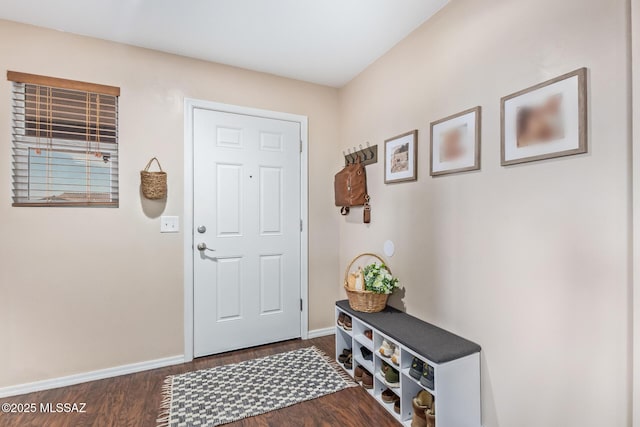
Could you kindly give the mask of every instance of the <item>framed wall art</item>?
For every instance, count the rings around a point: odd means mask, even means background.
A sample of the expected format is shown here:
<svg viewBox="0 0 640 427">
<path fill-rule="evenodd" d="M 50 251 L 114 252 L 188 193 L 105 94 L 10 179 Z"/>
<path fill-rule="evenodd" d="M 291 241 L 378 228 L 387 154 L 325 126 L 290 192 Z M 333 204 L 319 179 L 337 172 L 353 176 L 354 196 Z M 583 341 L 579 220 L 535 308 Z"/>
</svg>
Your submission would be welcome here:
<svg viewBox="0 0 640 427">
<path fill-rule="evenodd" d="M 431 123 L 430 130 L 430 143 L 431 159 L 430 172 L 431 176 L 436 176 L 480 169 L 481 107 L 479 106 Z"/>
<path fill-rule="evenodd" d="M 587 104 L 586 67 L 577 70 L 507 96 L 501 98 L 501 162 L 503 166 L 583 153 L 587 153 Z"/>
<path fill-rule="evenodd" d="M 417 130 L 411 131 L 386 140 L 384 145 L 385 159 L 384 179 L 386 184 L 393 183 L 417 180 Z"/>
</svg>

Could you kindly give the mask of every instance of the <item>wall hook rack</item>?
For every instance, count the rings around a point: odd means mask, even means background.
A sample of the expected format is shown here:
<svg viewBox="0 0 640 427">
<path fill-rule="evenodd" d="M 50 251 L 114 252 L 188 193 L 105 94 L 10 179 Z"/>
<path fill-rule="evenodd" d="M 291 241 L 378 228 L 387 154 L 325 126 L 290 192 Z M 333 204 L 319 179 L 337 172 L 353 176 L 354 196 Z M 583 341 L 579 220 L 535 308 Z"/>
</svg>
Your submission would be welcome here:
<svg viewBox="0 0 640 427">
<path fill-rule="evenodd" d="M 365 148 L 360 143 L 356 149 L 356 147 L 348 148 L 346 154 L 343 149 L 343 155 L 345 159 L 345 165 L 353 164 L 360 160 L 361 163 L 366 166 L 367 165 L 374 164 L 378 162 L 378 145 L 371 146 L 368 141 Z"/>
</svg>

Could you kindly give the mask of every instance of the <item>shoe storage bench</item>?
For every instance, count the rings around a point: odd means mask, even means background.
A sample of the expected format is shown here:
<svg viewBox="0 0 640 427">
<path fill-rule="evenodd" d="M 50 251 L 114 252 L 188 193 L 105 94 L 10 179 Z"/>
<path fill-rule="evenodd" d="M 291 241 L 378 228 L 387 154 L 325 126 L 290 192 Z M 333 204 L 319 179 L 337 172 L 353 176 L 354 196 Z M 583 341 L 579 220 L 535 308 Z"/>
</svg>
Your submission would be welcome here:
<svg viewBox="0 0 640 427">
<path fill-rule="evenodd" d="M 480 374 L 480 346 L 474 343 L 391 307 L 386 307 L 384 311 L 377 313 L 363 313 L 352 310 L 347 300 L 336 301 L 336 361 L 344 349 L 352 349 L 353 369 L 347 369 L 340 364 L 353 378 L 355 366 L 360 365 L 374 376 L 374 388 L 366 390 L 400 423 L 407 427 L 411 426 L 413 414 L 412 399 L 422 390 L 426 390 L 434 396 L 435 402 L 436 427 L 481 427 Z M 393 410 L 393 403 L 383 403 L 381 393 L 388 388 L 380 371 L 383 361 L 398 369 L 400 373 L 400 388 L 391 388 L 400 398 L 400 415 Z M 434 368 L 434 389 L 426 387 L 408 374 L 415 356 Z M 384 339 L 400 348 L 400 361 L 399 366 L 392 364 L 390 358 L 385 357 L 378 351 Z M 352 318 L 352 330 L 347 330 L 337 324 L 337 320 L 342 312 Z M 363 358 L 359 348 L 364 347 L 373 352 L 373 361 L 368 361 Z M 372 340 L 366 337 L 364 332 L 370 329 L 373 334 Z"/>
</svg>

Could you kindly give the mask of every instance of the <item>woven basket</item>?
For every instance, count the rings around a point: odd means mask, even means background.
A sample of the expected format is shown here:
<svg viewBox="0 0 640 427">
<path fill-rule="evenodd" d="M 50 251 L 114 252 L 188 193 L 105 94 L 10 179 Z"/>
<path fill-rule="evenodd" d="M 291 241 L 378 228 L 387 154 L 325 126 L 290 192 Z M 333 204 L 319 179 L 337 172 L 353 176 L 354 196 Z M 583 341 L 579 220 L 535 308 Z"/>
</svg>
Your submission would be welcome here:
<svg viewBox="0 0 640 427">
<path fill-rule="evenodd" d="M 355 262 L 360 258 L 366 256 L 374 257 L 384 264 L 384 260 L 377 255 L 370 253 L 364 253 L 355 257 L 347 267 L 345 273 L 344 287 L 348 297 L 350 307 L 356 311 L 369 313 L 380 312 L 385 308 L 389 294 L 380 294 L 370 291 L 349 289 L 347 281 L 350 270 Z M 391 274 L 391 271 L 387 265 L 387 269 Z"/>
<path fill-rule="evenodd" d="M 163 171 L 158 159 L 154 156 L 148 163 L 143 171 L 141 171 L 141 184 L 142 192 L 145 198 L 153 200 L 164 199 L 167 195 L 167 174 Z M 159 172 L 149 172 L 149 168 L 154 160 L 156 162 L 160 170 Z"/>
</svg>

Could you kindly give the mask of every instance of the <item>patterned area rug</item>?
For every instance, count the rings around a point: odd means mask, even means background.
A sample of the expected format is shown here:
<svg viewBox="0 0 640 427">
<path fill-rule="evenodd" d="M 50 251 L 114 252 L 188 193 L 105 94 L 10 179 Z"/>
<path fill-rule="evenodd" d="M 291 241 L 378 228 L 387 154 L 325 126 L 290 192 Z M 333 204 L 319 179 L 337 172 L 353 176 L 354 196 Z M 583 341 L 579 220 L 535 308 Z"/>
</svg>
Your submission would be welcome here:
<svg viewBox="0 0 640 427">
<path fill-rule="evenodd" d="M 234 364 L 167 377 L 163 389 L 163 399 L 158 426 L 169 427 L 217 426 L 310 400 L 357 385 L 331 358 L 315 347 L 309 347 Z"/>
</svg>

